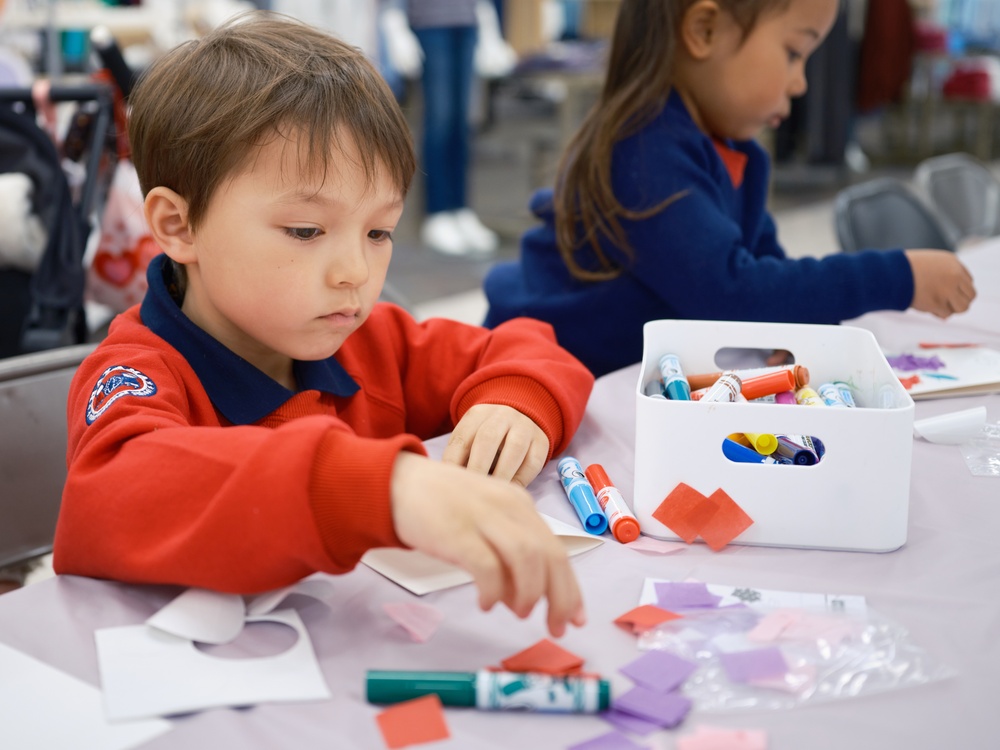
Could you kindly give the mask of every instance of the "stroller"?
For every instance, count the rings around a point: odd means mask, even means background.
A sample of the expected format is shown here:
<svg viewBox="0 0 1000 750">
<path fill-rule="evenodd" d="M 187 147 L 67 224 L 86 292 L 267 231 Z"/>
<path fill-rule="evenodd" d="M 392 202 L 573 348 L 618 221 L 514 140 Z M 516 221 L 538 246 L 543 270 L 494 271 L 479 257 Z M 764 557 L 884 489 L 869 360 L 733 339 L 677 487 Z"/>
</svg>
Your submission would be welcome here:
<svg viewBox="0 0 1000 750">
<path fill-rule="evenodd" d="M 0 268 L 0 357 L 58 348 L 84 342 L 88 335 L 83 303 L 85 276 L 83 261 L 87 240 L 92 228 L 91 219 L 107 169 L 108 155 L 114 153 L 107 145 L 109 135 L 113 133 L 113 89 L 103 84 L 96 83 L 67 87 L 53 87 L 49 98 L 54 102 L 93 102 L 85 179 L 76 200 L 62 167 L 60 155 L 49 135 L 36 124 L 30 89 L 0 89 L 0 173 L 22 172 L 30 178 L 33 186 L 32 213 L 38 216 L 47 230 L 47 240 L 39 263 L 33 271 L 16 268 Z M 25 112 L 17 112 L 12 105 L 21 102 Z"/>
<path fill-rule="evenodd" d="M 90 38 L 104 68 L 98 75 L 104 79 L 72 86 L 52 86 L 47 97 L 51 103 L 77 102 L 77 108 L 60 153 L 52 139 L 37 123 L 32 89 L 0 89 L 0 176 L 16 173 L 27 175 L 33 188 L 31 214 L 40 220 L 48 235 L 39 262 L 31 268 L 13 267 L 0 259 L 0 358 L 80 344 L 88 339 L 88 327 L 83 304 L 86 279 L 84 257 L 94 218 L 106 198 L 118 157 L 127 151 L 124 130 L 124 102 L 136 78 L 126 64 L 114 39 L 107 33 L 98 36 L 96 29 Z M 65 158 L 83 164 L 84 180 L 76 192 L 70 187 L 61 160 Z"/>
</svg>

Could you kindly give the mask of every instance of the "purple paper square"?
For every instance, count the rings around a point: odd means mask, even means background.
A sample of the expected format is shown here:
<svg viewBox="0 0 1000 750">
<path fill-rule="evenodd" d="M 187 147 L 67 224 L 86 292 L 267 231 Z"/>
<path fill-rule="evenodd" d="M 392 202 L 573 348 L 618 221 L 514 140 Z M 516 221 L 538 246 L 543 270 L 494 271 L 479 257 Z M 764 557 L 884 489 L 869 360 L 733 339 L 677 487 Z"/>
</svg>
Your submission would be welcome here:
<svg viewBox="0 0 1000 750">
<path fill-rule="evenodd" d="M 644 750 L 644 748 L 634 742 L 626 736 L 615 730 L 583 742 L 575 744 L 569 747 L 568 750 Z"/>
<path fill-rule="evenodd" d="M 706 584 L 698 582 L 656 582 L 654 586 L 657 598 L 657 605 L 669 611 L 674 611 L 695 608 L 716 608 L 723 597 L 711 593 L 708 589 Z"/>
<path fill-rule="evenodd" d="M 738 652 L 720 654 L 719 659 L 727 675 L 732 682 L 745 683 L 755 680 L 779 677 L 787 673 L 788 667 L 781 650 L 776 647 L 764 648 Z"/>
<path fill-rule="evenodd" d="M 676 726 L 686 715 L 690 711 L 692 703 L 689 699 L 675 692 L 669 693 L 662 693 L 639 686 L 635 686 L 613 702 L 613 708 L 655 722 L 663 727 L 670 728 Z"/>
<path fill-rule="evenodd" d="M 642 736 L 645 736 L 661 728 L 660 724 L 614 709 L 610 709 L 599 714 L 599 717 L 618 729 Z"/>
<path fill-rule="evenodd" d="M 676 689 L 697 669 L 697 664 L 665 651 L 648 651 L 638 658 L 618 670 L 637 684 L 655 691 L 666 693 Z"/>
</svg>

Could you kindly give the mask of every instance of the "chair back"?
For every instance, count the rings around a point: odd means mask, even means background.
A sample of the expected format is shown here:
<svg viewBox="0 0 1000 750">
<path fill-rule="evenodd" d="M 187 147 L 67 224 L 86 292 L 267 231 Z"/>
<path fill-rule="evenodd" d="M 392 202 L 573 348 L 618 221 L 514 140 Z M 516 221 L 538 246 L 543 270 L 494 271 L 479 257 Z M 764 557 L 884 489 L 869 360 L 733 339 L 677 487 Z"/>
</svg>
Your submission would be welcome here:
<svg viewBox="0 0 1000 750">
<path fill-rule="evenodd" d="M 93 343 L 0 359 L 0 567 L 16 564 L 47 553 L 51 550 L 66 472 L 67 429 L 66 422 L 66 405 L 70 381 L 82 359 L 94 349 Z"/>
<path fill-rule="evenodd" d="M 959 239 L 992 237 L 1000 234 L 1000 181 L 985 164 L 969 154 L 959 152 L 929 158 L 918 164 L 914 172 L 914 182 L 928 197 L 933 206 L 955 227 Z"/>
<path fill-rule="evenodd" d="M 837 236 L 842 252 L 856 252 L 865 249 L 928 248 L 955 250 L 955 239 L 948 225 L 918 193 L 901 180 L 889 176 L 853 185 L 843 189 L 835 197 L 834 211 Z"/>
</svg>

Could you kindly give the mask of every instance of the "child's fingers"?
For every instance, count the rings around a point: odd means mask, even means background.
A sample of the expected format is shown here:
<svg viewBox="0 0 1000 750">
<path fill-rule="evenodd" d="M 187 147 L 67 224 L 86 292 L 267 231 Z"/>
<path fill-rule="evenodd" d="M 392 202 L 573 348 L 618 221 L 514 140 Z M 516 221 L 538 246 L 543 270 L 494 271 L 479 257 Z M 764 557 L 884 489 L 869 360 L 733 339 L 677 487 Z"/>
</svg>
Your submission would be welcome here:
<svg viewBox="0 0 1000 750">
<path fill-rule="evenodd" d="M 586 620 L 582 597 L 576 578 L 567 558 L 560 560 L 555 560 L 550 567 L 547 592 L 548 602 L 547 626 L 551 634 L 556 637 L 561 637 L 565 632 L 567 621 L 579 627 L 585 624 Z"/>
</svg>

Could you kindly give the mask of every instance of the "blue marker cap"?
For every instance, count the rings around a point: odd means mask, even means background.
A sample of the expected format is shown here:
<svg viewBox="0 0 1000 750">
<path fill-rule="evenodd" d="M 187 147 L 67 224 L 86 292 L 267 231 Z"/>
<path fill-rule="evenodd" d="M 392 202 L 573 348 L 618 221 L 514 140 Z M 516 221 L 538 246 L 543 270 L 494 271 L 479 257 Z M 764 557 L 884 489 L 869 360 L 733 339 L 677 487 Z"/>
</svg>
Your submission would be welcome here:
<svg viewBox="0 0 1000 750">
<path fill-rule="evenodd" d="M 558 463 L 561 483 L 570 502 L 573 506 L 586 532 L 596 535 L 604 534 L 608 527 L 608 520 L 596 498 L 592 487 L 586 478 L 582 466 L 578 460 L 572 457 L 564 457 Z"/>
<path fill-rule="evenodd" d="M 743 463 L 753 463 L 774 464 L 778 462 L 769 456 L 763 455 L 726 437 L 722 444 L 722 449 L 725 456 L 731 461 Z"/>
</svg>

